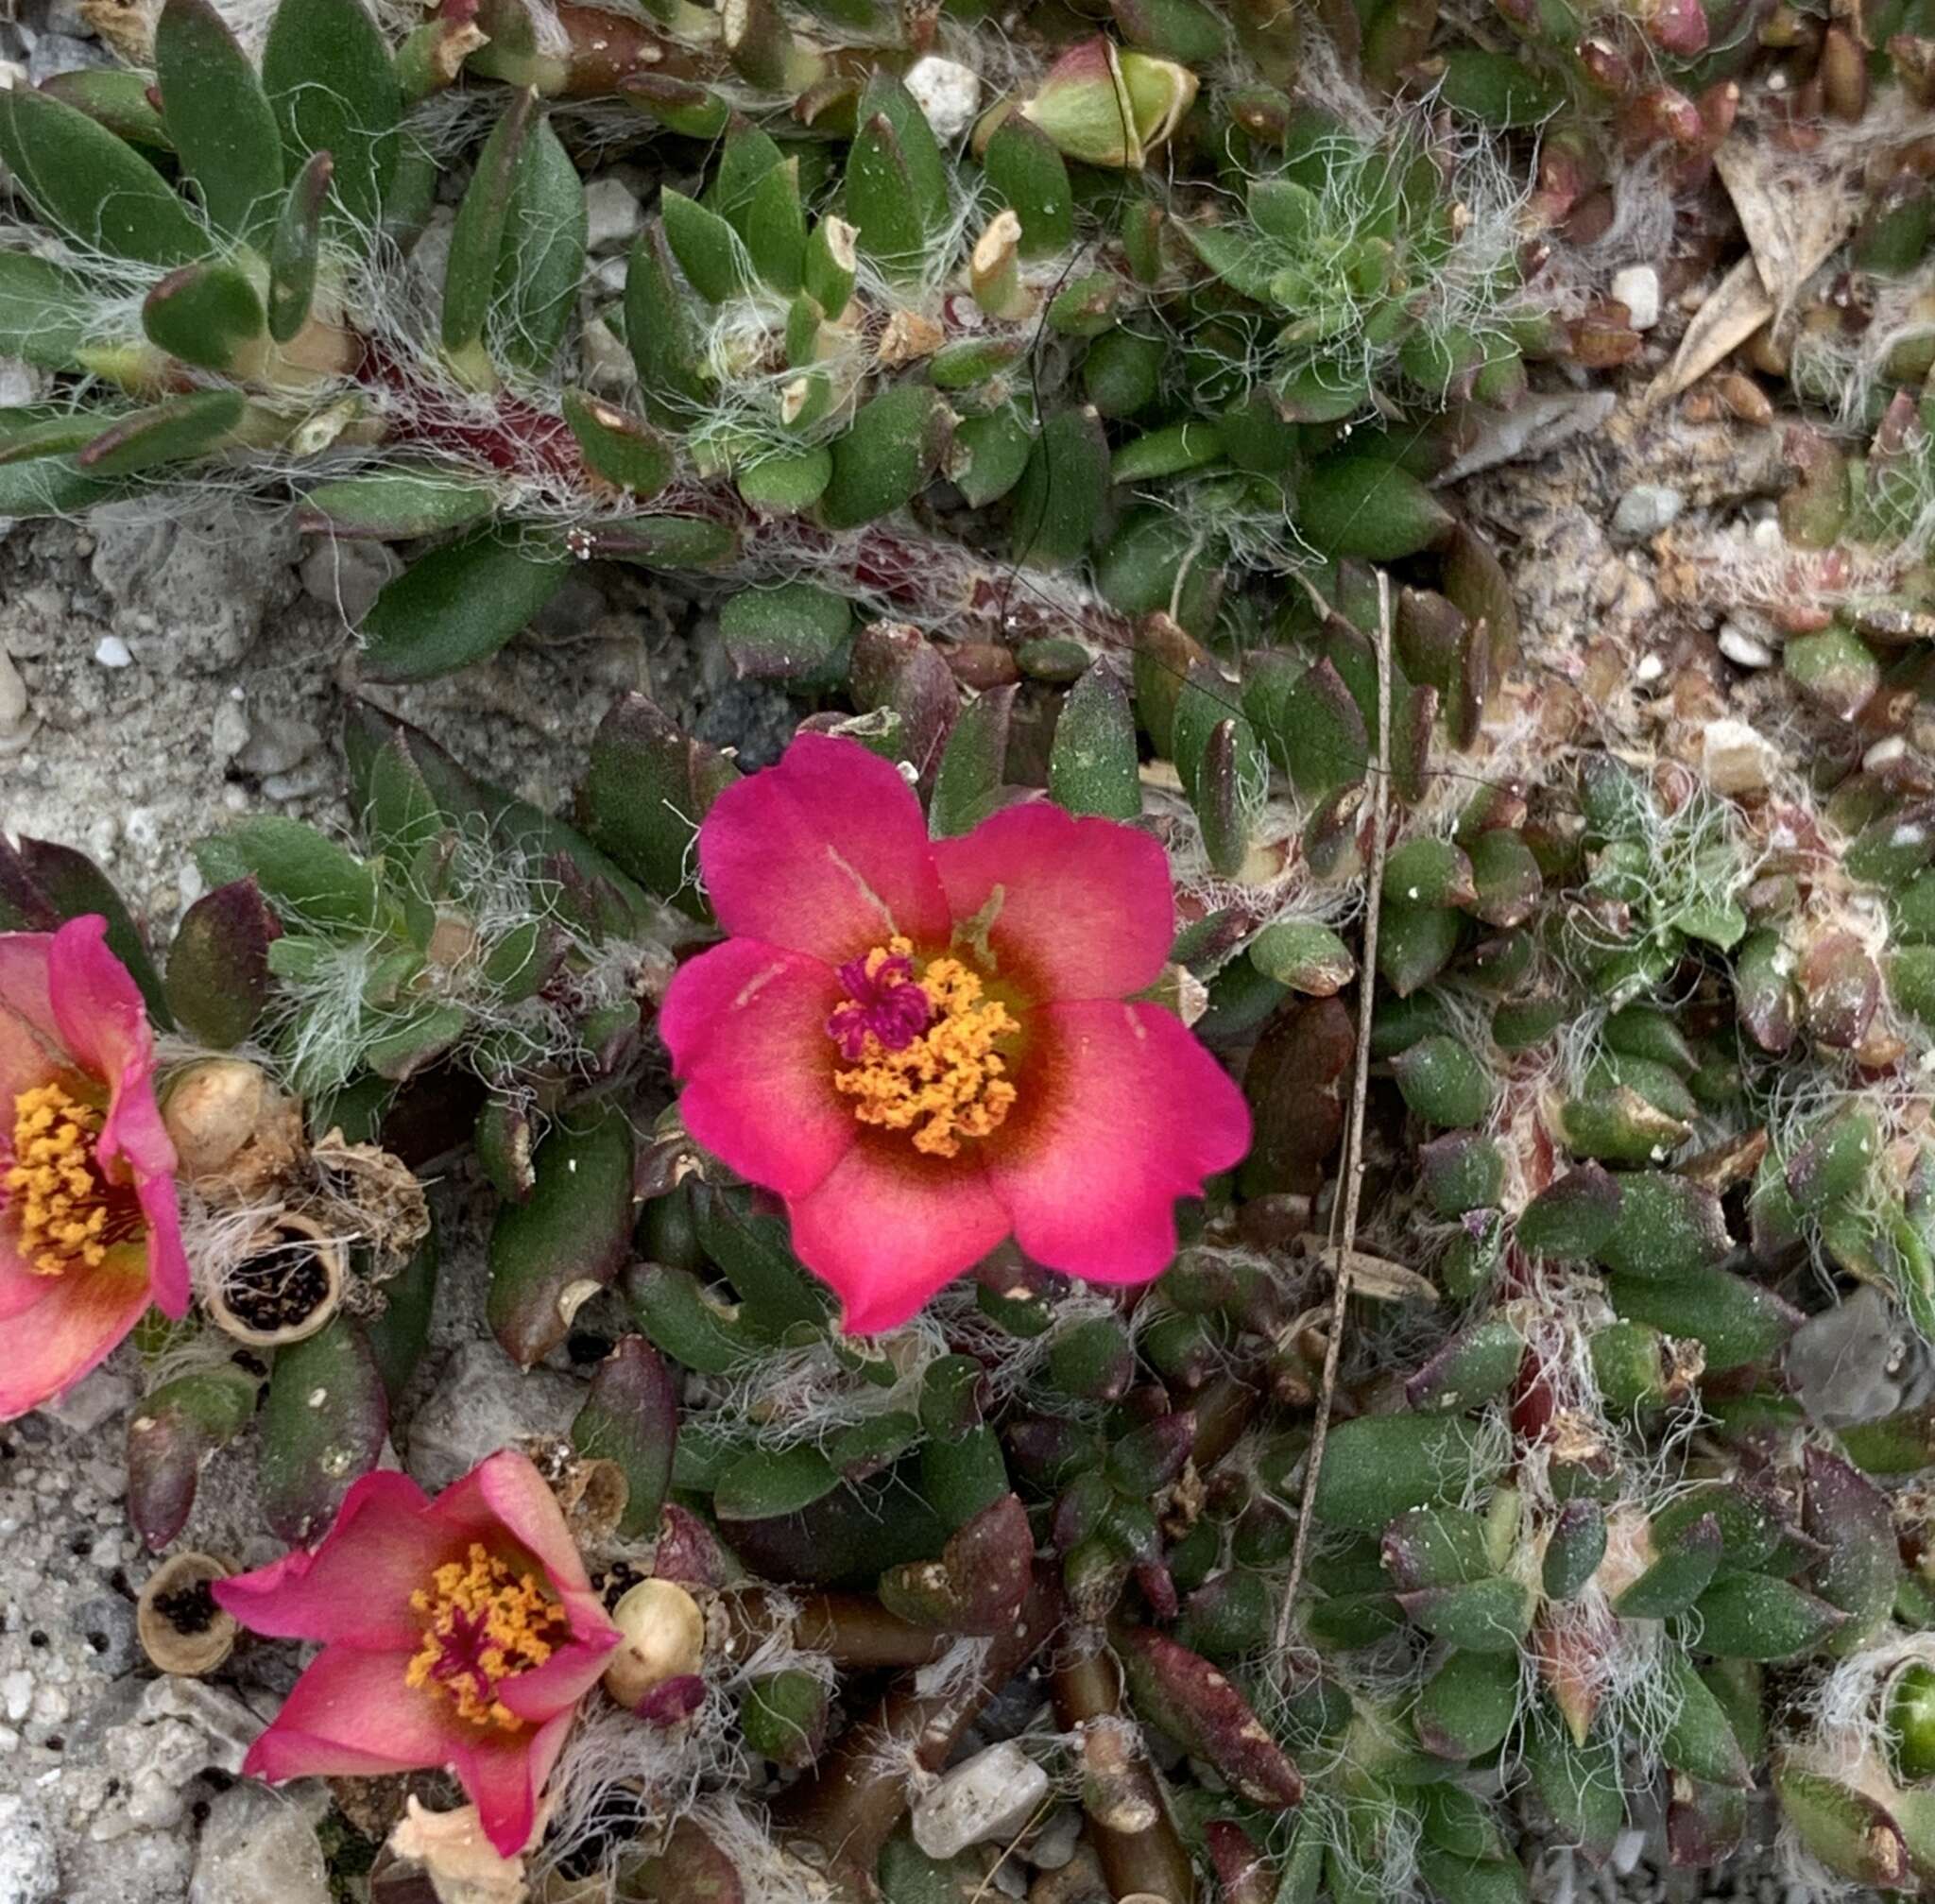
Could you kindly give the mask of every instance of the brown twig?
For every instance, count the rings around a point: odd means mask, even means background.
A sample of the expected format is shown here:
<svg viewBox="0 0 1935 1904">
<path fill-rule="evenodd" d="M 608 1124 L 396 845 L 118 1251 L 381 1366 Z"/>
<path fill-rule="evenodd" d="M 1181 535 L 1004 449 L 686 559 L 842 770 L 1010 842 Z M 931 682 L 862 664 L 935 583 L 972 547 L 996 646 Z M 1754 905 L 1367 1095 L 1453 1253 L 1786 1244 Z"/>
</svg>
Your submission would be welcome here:
<svg viewBox="0 0 1935 1904">
<path fill-rule="evenodd" d="M 1039 1566 L 1015 1622 L 990 1642 L 984 1663 L 967 1685 L 953 1691 L 923 1695 L 909 1679 L 888 1693 L 870 1716 L 850 1727 L 832 1750 L 773 1808 L 777 1833 L 821 1868 L 840 1895 L 865 1898 L 874 1895 L 873 1873 L 882 1846 L 909 1808 L 909 1772 L 940 1770 L 969 1724 L 1002 1688 L 1033 1658 L 1061 1621 L 1063 1603 L 1058 1580 L 1052 1570 Z"/>
<path fill-rule="evenodd" d="M 1291 1660 L 1295 1600 L 1304 1569 L 1318 1483 L 1336 1388 L 1364 1169 L 1362 1147 L 1368 1087 L 1371 1009 L 1374 999 L 1389 794 L 1392 605 L 1389 574 L 1378 572 L 1378 618 L 1375 643 L 1378 683 L 1377 757 L 1372 790 L 1372 832 L 1359 995 L 1355 1073 L 1343 1158 L 1343 1198 L 1333 1207 L 1330 1256 L 1335 1276 L 1323 1371 L 1302 1490 L 1291 1565 L 1276 1624 L 1276 1655 L 1281 1666 Z"/>
<path fill-rule="evenodd" d="M 1122 1678 L 1099 1631 L 1087 1652 L 1057 1666 L 1050 1680 L 1057 1724 L 1063 1731 L 1080 1733 L 1082 1797 L 1090 1841 L 1112 1899 L 1146 1896 L 1171 1904 L 1192 1904 L 1195 1891 L 1192 1864 L 1173 1825 L 1160 1786 L 1139 1743 L 1139 1734 L 1122 1712 Z"/>
</svg>

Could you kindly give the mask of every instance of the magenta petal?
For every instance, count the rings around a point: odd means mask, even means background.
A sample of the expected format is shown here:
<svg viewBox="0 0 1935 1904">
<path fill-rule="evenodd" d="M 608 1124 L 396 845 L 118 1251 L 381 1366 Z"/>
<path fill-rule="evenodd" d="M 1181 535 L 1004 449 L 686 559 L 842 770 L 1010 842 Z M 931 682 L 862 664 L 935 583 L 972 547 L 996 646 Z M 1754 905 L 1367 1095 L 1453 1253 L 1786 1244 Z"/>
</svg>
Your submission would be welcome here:
<svg viewBox="0 0 1935 1904">
<path fill-rule="evenodd" d="M 146 1260 L 139 1244 L 111 1248 L 101 1264 L 44 1278 L 49 1293 L 16 1313 L 7 1328 L 4 1352 L 0 1352 L 0 1421 L 15 1418 L 60 1395 L 101 1363 L 119 1345 L 148 1308 L 150 1299 Z M 17 1278 L 0 1277 L 0 1298 L 9 1303 L 24 1300 L 27 1293 Z"/>
<path fill-rule="evenodd" d="M 505 1533 L 536 1559 L 573 1614 L 574 1635 L 589 1638 L 599 1631 L 613 1631 L 604 1617 L 554 1494 L 529 1458 L 514 1449 L 491 1455 L 437 1498 L 429 1518 L 441 1529 L 447 1545 L 480 1540 L 489 1545 L 500 1532 Z M 591 1625 L 579 1628 L 580 1608 Z"/>
<path fill-rule="evenodd" d="M 0 1112 L 10 1112 L 15 1096 L 43 1083 L 71 1062 L 60 1043 L 47 987 L 48 952 L 53 940 L 51 934 L 0 934 Z M 11 1121 L 9 1115 L 0 1135 L 10 1134 Z"/>
<path fill-rule="evenodd" d="M 1250 1142 L 1250 1115 L 1239 1088 L 1176 1018 L 1156 1005 L 1116 1003 L 1064 1003 L 1040 1007 L 1029 1017 L 1038 1041 L 1031 1053 L 1011 1136 L 989 1161 L 989 1179 L 1012 1216 L 1017 1241 L 1029 1256 L 1048 1267 L 1098 1282 L 1138 1283 L 1160 1274 L 1176 1252 L 1174 1200 L 1200 1192 L 1205 1178 L 1240 1161 Z"/>
<path fill-rule="evenodd" d="M 498 1682 L 496 1697 L 511 1711 L 528 1722 L 543 1723 L 571 1708 L 601 1677 L 608 1656 L 621 1637 L 608 1624 L 603 1634 L 589 1641 L 576 1640 L 559 1647 L 543 1665 Z"/>
<path fill-rule="evenodd" d="M 472 1803 L 477 1806 L 483 1831 L 502 1857 L 513 1857 L 525 1848 L 534 1831 L 538 1799 L 549 1779 L 573 1722 L 574 1713 L 567 1709 L 533 1732 L 508 1736 L 499 1734 L 488 1743 L 473 1737 L 456 1758 L 456 1773 Z"/>
<path fill-rule="evenodd" d="M 52 1295 L 60 1278 L 39 1275 L 30 1270 L 19 1254 L 13 1238 L 0 1227 L 0 1321 L 6 1321 L 26 1313 Z"/>
<path fill-rule="evenodd" d="M 48 974 L 53 935 L 41 933 L 0 933 L 0 1008 L 21 1021 L 19 1028 L 45 1053 L 60 1051 L 62 1043 L 53 1009 Z M 9 1075 L 0 1072 L 0 1089 L 16 1089 L 44 1079 L 44 1069 L 18 1086 Z M 57 1057 L 53 1069 L 67 1060 Z M 4 1049 L 4 1035 L 0 1035 L 0 1049 Z"/>
<path fill-rule="evenodd" d="M 332 1644 L 302 1672 L 272 1724 L 256 1741 L 244 1762 L 244 1773 L 274 1782 L 306 1775 L 369 1776 L 455 1763 L 464 1746 L 460 1734 L 467 1730 L 447 1702 L 407 1685 L 408 1653 L 367 1651 Z"/>
<path fill-rule="evenodd" d="M 105 945 L 106 920 L 91 916 L 68 921 L 53 936 L 49 951 L 48 989 L 60 1038 L 81 1068 L 109 1086 L 111 1100 L 96 1149 L 97 1159 L 111 1170 L 123 1166 L 136 1176 L 171 1175 L 178 1161 L 153 1094 L 155 1058 L 145 1002 L 129 972 Z"/>
<path fill-rule="evenodd" d="M 726 787 L 708 813 L 698 832 L 699 862 L 707 891 L 721 926 L 730 935 L 760 939 L 838 965 L 899 934 L 923 946 L 946 941 L 950 921 L 918 800 L 893 765 L 849 739 L 805 734 L 793 742 L 778 765 Z"/>
<path fill-rule="evenodd" d="M 1175 933 L 1171 876 L 1166 856 L 1156 839 L 1136 828 L 1104 819 L 1074 816 L 1044 799 L 1002 808 L 963 837 L 934 842 L 933 850 L 955 920 L 974 920 L 1000 893 L 986 939 L 1000 972 L 1036 1001 L 1116 999 L 1142 989 L 1156 980 L 1168 957 Z"/>
<path fill-rule="evenodd" d="M 452 1557 L 453 1536 L 429 1514 L 427 1499 L 416 1483 L 402 1473 L 384 1470 L 366 1475 L 352 1484 L 329 1533 L 314 1552 L 297 1550 L 267 1567 L 214 1584 L 212 1590 L 218 1604 L 250 1630 L 272 1637 L 320 1639 L 352 1650 L 414 1652 L 421 1638 L 423 1620 L 410 1605 L 410 1595 L 427 1586 L 435 1570 Z"/>
<path fill-rule="evenodd" d="M 168 1317 L 179 1319 L 186 1314 L 191 1297 L 190 1273 L 181 1240 L 177 1192 L 173 1175 L 142 1175 L 137 1184 L 137 1196 L 146 1219 L 148 1277 L 152 1299 Z"/>
<path fill-rule="evenodd" d="M 819 961 L 755 939 L 734 938 L 684 964 L 675 975 L 659 1012 L 659 1028 L 685 1087 L 679 1101 L 681 1118 L 697 1141 L 742 1175 L 782 1195 L 802 1195 L 816 1186 L 855 1141 L 858 1125 L 829 1083 L 840 1054 L 827 1028 L 828 1020 L 846 994 L 833 969 Z"/>
<path fill-rule="evenodd" d="M 895 1328 L 914 1315 L 930 1296 L 984 1257 L 1009 1233 L 1010 1220 L 975 1160 L 925 1158 L 902 1139 L 893 1150 L 872 1142 L 857 1143 L 813 1193 L 789 1205 L 794 1247 L 801 1261 L 838 1294 L 843 1303 L 843 1327 L 848 1333 L 873 1333 Z"/>
</svg>

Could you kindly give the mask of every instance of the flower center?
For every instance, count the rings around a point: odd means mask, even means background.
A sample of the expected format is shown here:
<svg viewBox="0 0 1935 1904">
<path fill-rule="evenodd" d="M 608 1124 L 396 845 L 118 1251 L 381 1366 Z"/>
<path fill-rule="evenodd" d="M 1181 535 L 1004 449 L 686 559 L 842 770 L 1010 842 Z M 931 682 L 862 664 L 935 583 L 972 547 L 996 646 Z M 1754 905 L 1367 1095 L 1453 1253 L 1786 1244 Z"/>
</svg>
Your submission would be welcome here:
<svg viewBox="0 0 1935 1904">
<path fill-rule="evenodd" d="M 983 978 L 962 961 L 949 956 L 929 960 L 917 971 L 910 941 L 898 937 L 838 969 L 848 998 L 829 1018 L 827 1029 L 846 1063 L 832 1074 L 835 1089 L 855 1099 L 854 1115 L 860 1123 L 912 1134 L 913 1145 L 924 1154 L 950 1158 L 958 1154 L 962 1138 L 985 1138 L 1002 1124 L 1017 1096 L 996 1043 L 1020 1027 L 1002 1003 L 984 996 Z"/>
<path fill-rule="evenodd" d="M 30 1273 L 55 1278 L 75 1267 L 91 1268 L 102 1262 L 108 1248 L 129 1230 L 132 1211 L 116 1207 L 127 1201 L 103 1178 L 94 1160 L 94 1145 L 104 1124 L 103 1111 L 76 1098 L 59 1082 L 49 1082 L 15 1095 L 10 1158 L 0 1181 L 0 1202 L 17 1211 L 19 1254 Z"/>
<path fill-rule="evenodd" d="M 466 1558 L 437 1569 L 428 1587 L 412 1594 L 411 1606 L 428 1617 L 422 1642 L 407 1668 L 406 1684 L 450 1698 L 459 1717 L 474 1725 L 516 1732 L 524 1723 L 496 1697 L 503 1680 L 543 1664 L 569 1630 L 568 1616 L 535 1575 L 520 1572 L 478 1543 L 471 1544 Z"/>
</svg>

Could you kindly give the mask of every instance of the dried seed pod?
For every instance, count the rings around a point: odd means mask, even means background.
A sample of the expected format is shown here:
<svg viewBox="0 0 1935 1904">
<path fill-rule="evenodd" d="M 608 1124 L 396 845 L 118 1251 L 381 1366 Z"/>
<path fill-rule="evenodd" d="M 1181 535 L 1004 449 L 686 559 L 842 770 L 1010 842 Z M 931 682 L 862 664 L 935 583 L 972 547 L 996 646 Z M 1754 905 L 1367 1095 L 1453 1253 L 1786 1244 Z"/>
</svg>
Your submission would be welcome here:
<svg viewBox="0 0 1935 1904">
<path fill-rule="evenodd" d="M 228 1577 L 231 1569 L 207 1553 L 189 1552 L 175 1554 L 160 1565 L 144 1585 L 137 1603 L 135 1630 L 146 1657 L 163 1672 L 184 1676 L 201 1676 L 214 1670 L 230 1655 L 238 1628 L 235 1619 L 217 1605 L 210 1590 L 212 1583 Z"/>
<path fill-rule="evenodd" d="M 300 1213 L 283 1209 L 265 1225 L 250 1251 L 228 1269 L 207 1301 L 211 1317 L 225 1333 L 252 1347 L 271 1347 L 301 1341 L 318 1332 L 337 1311 L 343 1295 L 348 1256 L 342 1239 Z"/>
</svg>

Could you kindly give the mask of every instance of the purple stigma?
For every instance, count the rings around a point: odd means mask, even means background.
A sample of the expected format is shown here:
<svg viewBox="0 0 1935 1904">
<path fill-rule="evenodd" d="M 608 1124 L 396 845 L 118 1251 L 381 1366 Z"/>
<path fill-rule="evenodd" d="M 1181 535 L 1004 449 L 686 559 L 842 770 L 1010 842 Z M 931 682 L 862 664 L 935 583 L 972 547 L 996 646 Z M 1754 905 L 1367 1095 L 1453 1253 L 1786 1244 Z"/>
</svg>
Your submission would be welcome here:
<svg viewBox="0 0 1935 1904">
<path fill-rule="evenodd" d="M 912 959 L 898 952 L 882 960 L 871 973 L 865 957 L 850 960 L 838 968 L 838 977 L 850 998 L 833 1010 L 825 1027 L 848 1062 L 860 1062 L 865 1055 L 867 1037 L 872 1037 L 883 1050 L 902 1051 L 926 1030 L 933 1019 L 933 1005 L 925 989 L 915 982 Z"/>
</svg>

